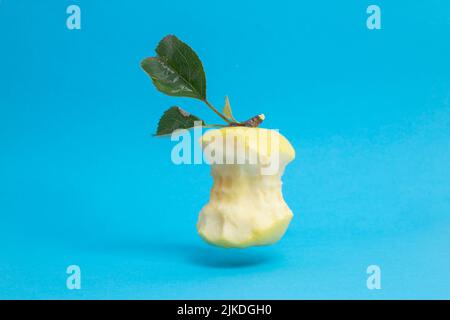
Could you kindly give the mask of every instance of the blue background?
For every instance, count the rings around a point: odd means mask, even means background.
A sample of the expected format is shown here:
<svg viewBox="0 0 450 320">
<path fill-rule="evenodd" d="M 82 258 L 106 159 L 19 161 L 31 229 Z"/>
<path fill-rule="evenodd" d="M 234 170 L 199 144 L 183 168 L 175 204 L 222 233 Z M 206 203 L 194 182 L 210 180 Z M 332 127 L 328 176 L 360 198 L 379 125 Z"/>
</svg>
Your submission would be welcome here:
<svg viewBox="0 0 450 320">
<path fill-rule="evenodd" d="M 65 299 L 102 298 L 307 298 L 450 298 L 450 1 L 374 1 L 382 10 L 382 30 L 367 30 L 366 23 L 368 1 L 132 1 L 48 1 L 0 0 L 0 298 Z M 265 127 L 279 128 L 297 150 L 297 159 L 288 167 L 284 177 L 283 193 L 295 216 L 285 237 L 275 246 L 240 250 L 228 250 L 208 246 L 198 237 L 195 227 L 198 213 L 208 199 L 212 181 L 207 165 L 174 166 L 169 158 L 173 141 L 151 137 L 161 113 L 175 103 L 211 122 L 219 120 L 202 104 L 187 99 L 167 97 L 157 92 L 139 65 L 141 59 L 151 55 L 160 38 L 172 32 L 192 46 L 202 59 L 208 77 L 208 95 L 213 104 L 220 106 L 228 94 L 236 116 L 241 119 L 265 112 Z M 66 7 L 72 3 L 81 6 L 82 30 L 66 29 Z M 72 263 L 81 266 L 82 290 L 66 289 L 66 267 Z M 366 268 L 373 263 L 382 269 L 382 290 L 366 289 Z"/>
</svg>

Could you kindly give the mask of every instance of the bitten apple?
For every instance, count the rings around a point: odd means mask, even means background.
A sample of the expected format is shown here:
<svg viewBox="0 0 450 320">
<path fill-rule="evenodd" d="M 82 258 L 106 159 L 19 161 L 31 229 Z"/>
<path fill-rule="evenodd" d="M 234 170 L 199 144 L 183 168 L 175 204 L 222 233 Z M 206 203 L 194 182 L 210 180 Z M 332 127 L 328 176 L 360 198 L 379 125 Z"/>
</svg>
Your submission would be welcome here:
<svg viewBox="0 0 450 320">
<path fill-rule="evenodd" d="M 287 164 L 295 158 L 295 150 L 286 138 L 276 131 L 260 128 L 238 127 L 226 127 L 221 129 L 208 131 L 201 137 L 201 142 L 205 158 L 211 163 L 211 173 L 214 180 L 209 201 L 200 212 L 197 227 L 200 236 L 207 242 L 217 246 L 229 248 L 243 248 L 247 247 L 273 244 L 282 238 L 293 216 L 282 195 L 282 183 L 281 178 Z"/>
</svg>

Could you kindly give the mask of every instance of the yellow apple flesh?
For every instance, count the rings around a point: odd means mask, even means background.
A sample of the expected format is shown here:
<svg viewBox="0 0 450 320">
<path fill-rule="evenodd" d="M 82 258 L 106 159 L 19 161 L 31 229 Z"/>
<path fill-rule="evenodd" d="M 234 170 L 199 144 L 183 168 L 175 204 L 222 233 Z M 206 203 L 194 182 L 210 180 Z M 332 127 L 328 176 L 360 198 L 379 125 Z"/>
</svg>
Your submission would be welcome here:
<svg viewBox="0 0 450 320">
<path fill-rule="evenodd" d="M 286 165 L 295 158 L 295 151 L 287 139 L 276 131 L 261 128 L 227 127 L 217 130 L 211 130 L 202 135 L 201 142 L 204 152 L 215 153 L 216 157 L 225 160 L 228 151 L 224 146 L 229 141 L 229 137 L 243 137 L 241 146 L 246 153 L 244 157 L 245 163 L 220 164 L 216 163 L 211 163 L 211 173 L 214 180 L 209 201 L 200 212 L 197 227 L 200 236 L 207 242 L 217 246 L 229 248 L 244 248 L 248 247 L 273 244 L 282 238 L 293 216 L 292 212 L 284 201 L 281 188 L 282 184 L 281 179 Z M 267 167 L 271 159 L 278 159 L 278 165 L 268 175 L 262 169 Z M 257 163 L 249 163 L 249 155 L 252 151 L 258 158 Z M 278 157 L 273 157 L 276 151 Z M 222 139 L 216 139 L 219 135 Z M 257 139 L 249 138 L 257 136 Z"/>
</svg>

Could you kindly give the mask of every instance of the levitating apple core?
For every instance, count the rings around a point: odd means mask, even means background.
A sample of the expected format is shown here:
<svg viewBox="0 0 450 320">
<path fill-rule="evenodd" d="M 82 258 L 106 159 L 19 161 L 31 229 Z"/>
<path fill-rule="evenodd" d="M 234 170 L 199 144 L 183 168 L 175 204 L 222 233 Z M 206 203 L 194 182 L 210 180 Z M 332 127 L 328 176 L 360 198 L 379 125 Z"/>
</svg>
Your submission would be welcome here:
<svg viewBox="0 0 450 320">
<path fill-rule="evenodd" d="M 219 140 L 227 141 L 226 137 L 232 135 L 239 137 L 248 133 L 256 134 L 260 140 L 250 139 L 244 139 L 245 160 L 248 160 L 243 164 L 211 164 L 211 173 L 214 180 L 209 201 L 200 212 L 197 227 L 200 236 L 209 243 L 218 246 L 232 248 L 243 248 L 253 246 L 268 245 L 277 242 L 284 234 L 293 216 L 292 212 L 284 200 L 281 189 L 282 185 L 281 179 L 286 165 L 294 159 L 296 153 L 288 140 L 276 131 L 259 128 L 227 127 L 219 130 L 211 130 L 204 134 L 201 141 L 204 152 L 212 152 L 216 156 L 226 158 L 228 150 L 219 143 L 213 137 L 220 133 L 224 139 Z M 276 158 L 278 162 L 276 168 L 272 167 L 270 172 L 262 170 L 269 160 Z M 255 164 L 248 163 L 249 155 L 253 151 L 262 160 Z M 272 157 L 277 152 L 277 157 Z M 277 144 L 271 144 L 276 140 Z"/>
</svg>

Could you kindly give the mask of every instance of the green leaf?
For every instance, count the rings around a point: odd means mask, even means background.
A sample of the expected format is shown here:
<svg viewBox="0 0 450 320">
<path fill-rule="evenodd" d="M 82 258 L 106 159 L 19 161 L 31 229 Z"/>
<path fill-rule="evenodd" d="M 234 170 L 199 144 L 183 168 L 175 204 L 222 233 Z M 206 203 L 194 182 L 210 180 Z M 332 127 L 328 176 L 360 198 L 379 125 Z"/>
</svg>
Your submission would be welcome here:
<svg viewBox="0 0 450 320">
<path fill-rule="evenodd" d="M 229 119 L 235 121 L 233 122 L 238 122 L 233 116 L 231 107 L 229 101 L 228 96 L 226 96 L 225 99 L 225 105 L 223 109 L 223 112 L 225 116 Z"/>
<path fill-rule="evenodd" d="M 157 57 L 152 57 L 144 59 L 141 63 L 142 68 L 148 73 L 157 89 L 166 94 L 172 96 L 196 98 L 202 100 L 206 100 L 206 79 L 202 63 L 194 51 L 186 44 L 181 41 L 175 36 L 169 35 L 161 40 L 156 49 Z"/>
<path fill-rule="evenodd" d="M 158 136 L 171 134 L 173 132 L 178 129 L 187 129 L 191 128 L 195 126 L 195 122 L 197 121 L 201 122 L 201 125 L 204 126 L 205 122 L 197 117 L 190 114 L 177 106 L 173 106 L 164 112 L 163 116 L 161 117 L 159 121 L 156 135 Z"/>
</svg>

